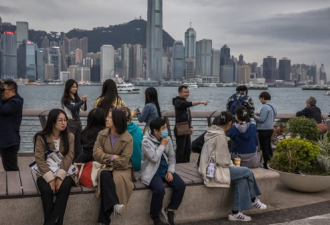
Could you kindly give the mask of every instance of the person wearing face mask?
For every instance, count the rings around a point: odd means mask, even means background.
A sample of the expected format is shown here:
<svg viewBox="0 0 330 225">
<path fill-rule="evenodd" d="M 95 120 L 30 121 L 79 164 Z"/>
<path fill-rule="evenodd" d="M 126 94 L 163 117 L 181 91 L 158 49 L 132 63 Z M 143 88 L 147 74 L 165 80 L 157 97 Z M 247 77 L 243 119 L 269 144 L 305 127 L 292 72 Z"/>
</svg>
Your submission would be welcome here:
<svg viewBox="0 0 330 225">
<path fill-rule="evenodd" d="M 152 198 L 150 206 L 150 215 L 155 225 L 162 225 L 166 224 L 159 217 L 161 210 L 168 224 L 174 225 L 174 211 L 178 209 L 182 201 L 185 190 L 185 184 L 179 175 L 175 173 L 175 168 L 176 160 L 172 142 L 168 135 L 166 120 L 159 117 L 152 120 L 149 125 L 150 127 L 143 138 L 142 147 L 141 181 L 152 189 Z M 164 194 L 165 196 L 165 191 L 164 182 L 173 189 L 173 191 L 170 202 L 167 207 L 162 209 Z"/>
</svg>

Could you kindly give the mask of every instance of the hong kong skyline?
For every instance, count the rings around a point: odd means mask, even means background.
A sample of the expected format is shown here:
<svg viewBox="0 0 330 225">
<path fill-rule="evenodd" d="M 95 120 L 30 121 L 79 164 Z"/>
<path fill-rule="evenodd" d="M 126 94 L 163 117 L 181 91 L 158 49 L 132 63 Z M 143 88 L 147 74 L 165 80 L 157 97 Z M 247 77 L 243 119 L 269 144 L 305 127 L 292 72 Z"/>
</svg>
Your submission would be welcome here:
<svg viewBox="0 0 330 225">
<path fill-rule="evenodd" d="M 290 1 L 280 0 L 275 2 L 258 0 L 245 1 L 241 0 L 206 0 L 202 1 L 192 0 L 181 1 L 167 0 L 163 2 L 163 28 L 176 40 L 184 40 L 184 33 L 191 23 L 197 34 L 197 40 L 205 39 L 211 39 L 213 48 L 219 49 L 226 43 L 231 49 L 231 54 L 237 57 L 243 53 L 245 62 L 257 62 L 261 66 L 263 58 L 270 55 L 278 59 L 286 57 L 292 60 L 292 64 L 298 63 L 315 64 L 319 67 L 324 63 L 328 78 L 330 77 L 330 28 L 328 24 L 330 20 L 330 1 L 326 0 L 311 1 L 307 0 L 294 0 Z M 0 4 L 0 15 L 3 21 L 14 24 L 18 21 L 28 21 L 30 29 L 50 31 L 67 32 L 73 28 L 88 29 L 124 23 L 136 18 L 147 19 L 147 0 L 105 1 L 97 0 L 92 3 L 86 0 L 74 1 L 47 1 L 3 0 Z"/>
</svg>

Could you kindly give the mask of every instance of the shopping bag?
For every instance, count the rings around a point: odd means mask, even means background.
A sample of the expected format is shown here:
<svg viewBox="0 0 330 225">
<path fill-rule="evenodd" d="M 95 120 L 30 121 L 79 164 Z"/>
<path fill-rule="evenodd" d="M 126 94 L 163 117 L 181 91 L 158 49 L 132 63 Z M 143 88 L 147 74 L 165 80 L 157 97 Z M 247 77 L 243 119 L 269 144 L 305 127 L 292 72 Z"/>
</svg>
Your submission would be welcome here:
<svg viewBox="0 0 330 225">
<path fill-rule="evenodd" d="M 98 183 L 97 180 L 98 171 L 102 168 L 104 168 L 106 165 L 98 163 L 97 161 L 89 161 L 91 162 L 83 163 L 75 163 L 76 168 L 77 166 L 78 172 L 78 180 L 79 184 L 85 187 L 92 188 L 92 187 L 96 187 Z"/>
</svg>

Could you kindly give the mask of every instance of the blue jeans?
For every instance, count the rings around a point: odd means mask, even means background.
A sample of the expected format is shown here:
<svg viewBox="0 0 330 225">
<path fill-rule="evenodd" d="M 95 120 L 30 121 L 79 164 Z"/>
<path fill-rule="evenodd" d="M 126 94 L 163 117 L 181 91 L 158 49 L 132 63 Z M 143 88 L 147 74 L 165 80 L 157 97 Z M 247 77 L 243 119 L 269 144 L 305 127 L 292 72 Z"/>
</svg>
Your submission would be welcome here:
<svg viewBox="0 0 330 225">
<path fill-rule="evenodd" d="M 185 189 L 185 184 L 181 177 L 175 173 L 173 175 L 173 181 L 169 182 L 168 182 L 160 176 L 156 174 L 154 176 L 149 185 L 152 191 L 152 198 L 150 206 L 150 215 L 153 216 L 159 216 L 163 204 L 163 200 L 165 193 L 165 191 L 164 182 L 173 189 L 173 192 L 171 197 L 170 202 L 167 208 L 171 209 L 176 210 L 178 209 L 182 201 L 184 195 Z"/>
<path fill-rule="evenodd" d="M 245 167 L 240 167 L 232 166 L 228 168 L 230 169 L 231 185 L 233 190 L 232 209 L 233 210 L 237 210 L 239 211 L 244 210 L 248 210 L 252 208 L 252 203 L 251 199 L 261 194 L 260 190 L 256 181 L 253 173 L 250 169 Z"/>
</svg>

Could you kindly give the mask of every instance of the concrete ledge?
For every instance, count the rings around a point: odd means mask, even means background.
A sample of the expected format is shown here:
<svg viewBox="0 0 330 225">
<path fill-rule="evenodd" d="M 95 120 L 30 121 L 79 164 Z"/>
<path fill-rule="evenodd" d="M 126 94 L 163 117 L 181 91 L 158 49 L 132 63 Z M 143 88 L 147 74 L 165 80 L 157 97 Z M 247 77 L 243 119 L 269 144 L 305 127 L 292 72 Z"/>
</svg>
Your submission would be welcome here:
<svg viewBox="0 0 330 225">
<path fill-rule="evenodd" d="M 176 222 L 186 222 L 190 221 L 212 219 L 226 217 L 231 208 L 231 190 L 224 188 L 207 188 L 202 183 L 196 184 L 187 184 L 185 195 L 182 203 L 179 209 L 176 213 Z M 42 224 L 43 217 L 42 214 L 42 205 L 40 197 L 35 197 L 22 196 L 24 197 L 6 198 L 0 198 L 0 217 L 4 224 L 26 225 L 29 224 Z M 86 224 L 96 225 L 99 207 L 99 199 L 96 199 L 94 193 L 79 193 L 70 195 L 65 216 L 65 224 L 77 225 Z M 151 191 L 148 189 L 138 189 L 133 191 L 129 203 L 123 216 L 112 216 L 112 225 L 152 225 L 152 221 L 149 217 L 149 207 L 151 199 Z M 261 169 L 253 169 L 257 181 L 263 194 L 260 197 L 264 203 L 269 204 L 273 201 L 273 193 L 277 184 L 279 175 L 275 172 L 269 170 L 265 170 Z M 164 201 L 164 205 L 168 204 L 171 192 L 171 188 L 166 188 L 166 193 Z M 192 167 L 192 170 L 197 170 L 197 168 Z"/>
</svg>

